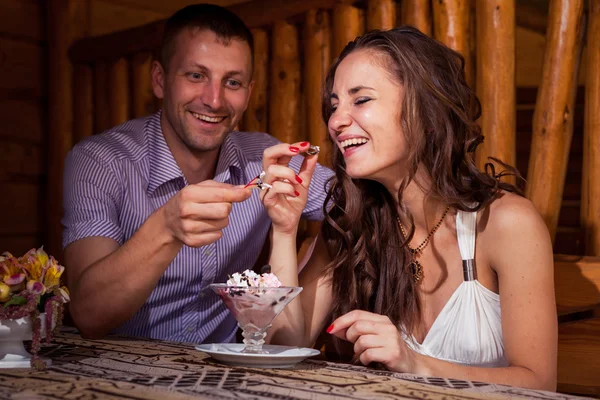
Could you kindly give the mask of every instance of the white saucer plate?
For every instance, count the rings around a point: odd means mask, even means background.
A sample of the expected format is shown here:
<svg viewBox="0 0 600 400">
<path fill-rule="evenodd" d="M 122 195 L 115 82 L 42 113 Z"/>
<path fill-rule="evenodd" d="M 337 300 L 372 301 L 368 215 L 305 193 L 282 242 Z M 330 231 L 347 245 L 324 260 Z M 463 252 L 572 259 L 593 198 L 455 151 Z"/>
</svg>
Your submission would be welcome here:
<svg viewBox="0 0 600 400">
<path fill-rule="evenodd" d="M 314 349 L 275 345 L 263 345 L 263 350 L 267 352 L 266 354 L 253 354 L 241 352 L 245 345 L 240 343 L 223 343 L 221 344 L 206 344 L 196 345 L 194 349 L 207 353 L 213 358 L 223 363 L 231 365 L 262 368 L 289 368 L 309 357 L 319 355 L 321 351 Z"/>
</svg>

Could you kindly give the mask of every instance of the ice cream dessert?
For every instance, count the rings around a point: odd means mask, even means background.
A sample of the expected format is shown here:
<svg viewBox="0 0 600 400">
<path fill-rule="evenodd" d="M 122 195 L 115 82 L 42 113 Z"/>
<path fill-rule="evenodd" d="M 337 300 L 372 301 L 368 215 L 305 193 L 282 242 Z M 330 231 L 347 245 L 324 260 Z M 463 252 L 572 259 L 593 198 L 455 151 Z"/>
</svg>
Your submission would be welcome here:
<svg viewBox="0 0 600 400">
<path fill-rule="evenodd" d="M 301 287 L 293 287 L 283 286 L 277 277 L 271 273 L 258 274 L 251 270 L 247 270 L 241 273 L 230 275 L 226 283 L 218 284 L 212 284 L 211 288 L 219 295 L 238 322 L 243 331 L 246 347 L 243 352 L 261 353 L 262 344 L 266 331 L 270 327 L 273 320 L 285 307 L 288 303 L 298 295 L 302 289 Z"/>
<path fill-rule="evenodd" d="M 278 287 L 282 286 L 282 285 L 278 278 L 272 273 L 268 273 L 258 274 L 251 270 L 246 270 L 241 273 L 235 273 L 229 276 L 227 283 L 228 286 L 243 287 Z"/>
</svg>

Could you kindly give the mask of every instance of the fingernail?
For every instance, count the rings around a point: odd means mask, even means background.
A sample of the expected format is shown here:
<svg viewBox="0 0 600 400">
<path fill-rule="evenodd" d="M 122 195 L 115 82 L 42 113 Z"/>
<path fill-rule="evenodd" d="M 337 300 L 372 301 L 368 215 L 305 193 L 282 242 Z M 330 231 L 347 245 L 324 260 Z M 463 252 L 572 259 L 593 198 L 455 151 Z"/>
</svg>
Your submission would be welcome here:
<svg viewBox="0 0 600 400">
<path fill-rule="evenodd" d="M 301 142 L 300 145 L 301 147 L 305 147 L 305 146 L 309 145 L 309 142 L 304 141 L 306 142 Z"/>
<path fill-rule="evenodd" d="M 326 330 L 327 333 L 331 333 L 332 329 L 333 331 L 334 326 L 332 323 Z"/>
<path fill-rule="evenodd" d="M 299 148 L 294 146 L 290 146 L 289 149 L 290 151 L 295 152 L 299 152 Z"/>
<path fill-rule="evenodd" d="M 297 191 L 294 192 L 296 196 L 297 197 L 301 194 Z"/>
<path fill-rule="evenodd" d="M 302 183 L 304 181 L 298 176 L 295 177 L 295 178 L 298 183 Z"/>
</svg>

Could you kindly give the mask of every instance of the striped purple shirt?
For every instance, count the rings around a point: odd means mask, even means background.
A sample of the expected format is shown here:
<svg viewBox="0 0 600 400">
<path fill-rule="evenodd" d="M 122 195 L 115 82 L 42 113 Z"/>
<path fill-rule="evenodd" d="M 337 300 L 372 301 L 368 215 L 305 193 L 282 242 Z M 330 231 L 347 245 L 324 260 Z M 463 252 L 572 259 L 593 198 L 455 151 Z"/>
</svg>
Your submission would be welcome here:
<svg viewBox="0 0 600 400">
<path fill-rule="evenodd" d="M 94 236 L 109 237 L 122 244 L 130 238 L 148 217 L 187 184 L 162 135 L 159 112 L 148 117 L 129 121 L 102 134 L 93 136 L 76 145 L 67 156 L 64 177 L 64 189 L 63 248 L 79 239 Z M 128 321 L 117 329 L 116 333 L 175 341 L 196 343 L 229 342 L 235 338 L 236 322 L 208 285 L 214 282 L 226 282 L 228 274 L 251 268 L 255 263 L 266 239 L 271 222 L 259 199 L 258 191 L 253 191 L 252 198 L 240 203 L 233 203 L 228 226 L 223 231 L 223 237 L 215 243 L 198 248 L 184 246 L 168 267 L 142 308 Z M 278 143 L 277 139 L 264 133 L 234 132 L 228 135 L 222 146 L 214 180 L 234 185 L 245 184 L 261 172 L 263 149 Z M 310 188 L 307 206 L 302 217 L 313 220 L 322 219 L 322 206 L 325 201 L 325 182 L 333 173 L 318 164 Z M 297 173 L 302 161 L 302 156 L 292 158 L 290 165 Z"/>
</svg>

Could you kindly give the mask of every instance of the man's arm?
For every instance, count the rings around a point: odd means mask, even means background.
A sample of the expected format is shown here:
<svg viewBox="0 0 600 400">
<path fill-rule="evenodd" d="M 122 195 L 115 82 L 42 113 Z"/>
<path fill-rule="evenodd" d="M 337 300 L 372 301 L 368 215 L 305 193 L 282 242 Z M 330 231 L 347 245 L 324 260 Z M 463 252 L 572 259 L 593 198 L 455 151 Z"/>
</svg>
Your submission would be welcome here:
<svg viewBox="0 0 600 400">
<path fill-rule="evenodd" d="M 66 276 L 71 294 L 70 310 L 74 321 L 84 336 L 95 338 L 102 337 L 128 320 L 137 312 L 151 294 L 163 273 L 184 244 L 194 247 L 198 247 L 214 242 L 222 236 L 222 229 L 227 226 L 232 201 L 245 201 L 250 195 L 250 191 L 211 181 L 185 187 L 151 215 L 129 239 L 120 246 L 122 235 L 118 214 L 119 190 L 116 177 L 92 157 L 82 152 L 69 156 L 65 173 L 65 218 L 67 245 L 65 249 Z"/>
<path fill-rule="evenodd" d="M 153 214 L 148 219 L 132 237 L 121 246 L 111 238 L 96 236 L 77 240 L 66 247 L 64 253 L 68 286 L 71 292 L 70 313 L 82 336 L 92 338 L 101 338 L 128 320 L 138 311 L 148 298 L 166 269 L 183 245 L 166 231 L 163 210 L 159 209 Z"/>
</svg>

